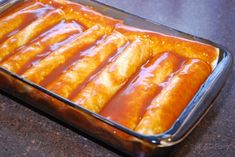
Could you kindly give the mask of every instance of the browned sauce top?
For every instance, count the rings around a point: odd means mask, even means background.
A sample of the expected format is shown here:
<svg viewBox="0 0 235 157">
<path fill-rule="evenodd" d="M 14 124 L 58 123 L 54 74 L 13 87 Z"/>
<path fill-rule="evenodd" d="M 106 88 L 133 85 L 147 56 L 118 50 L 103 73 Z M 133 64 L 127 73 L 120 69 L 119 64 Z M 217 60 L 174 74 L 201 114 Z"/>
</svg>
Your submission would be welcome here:
<svg viewBox="0 0 235 157">
<path fill-rule="evenodd" d="M 218 57 L 218 53 L 215 47 L 197 42 L 164 35 L 157 32 L 152 32 L 131 27 L 122 24 L 122 21 L 103 15 L 87 7 L 69 1 L 43 0 L 26 0 L 5 11 L 0 17 L 0 66 L 44 87 L 92 111 L 99 113 L 103 116 L 120 124 L 126 127 L 134 130 L 143 117 L 148 116 L 147 108 L 154 105 L 154 99 L 164 91 L 172 82 L 176 76 L 189 59 L 197 59 L 206 64 L 196 64 L 191 66 L 209 66 L 213 68 L 215 62 Z M 190 96 L 196 94 L 186 90 L 185 97 L 193 98 Z M 159 125 L 171 122 L 164 119 Z M 160 111 L 167 112 L 167 108 Z M 209 75 L 205 74 L 204 79 Z M 202 75 L 199 71 L 197 75 Z M 178 116 L 180 111 L 176 111 Z M 174 99 L 180 99 L 176 97 Z"/>
</svg>

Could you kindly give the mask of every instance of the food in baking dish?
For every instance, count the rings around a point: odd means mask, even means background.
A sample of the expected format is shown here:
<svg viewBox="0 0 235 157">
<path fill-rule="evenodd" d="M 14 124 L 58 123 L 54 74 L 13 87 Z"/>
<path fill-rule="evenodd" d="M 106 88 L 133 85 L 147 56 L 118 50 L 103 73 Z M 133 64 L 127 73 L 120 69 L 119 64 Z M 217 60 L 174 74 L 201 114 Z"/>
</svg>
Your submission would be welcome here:
<svg viewBox="0 0 235 157">
<path fill-rule="evenodd" d="M 215 67 L 219 54 L 218 49 L 210 45 L 140 29 L 125 25 L 123 21 L 111 18 L 94 11 L 92 8 L 68 1 L 64 0 L 27 0 L 4 12 L 0 17 L 0 66 L 23 77 L 28 80 L 41 86 L 91 111 L 99 114 L 105 117 L 139 133 L 150 135 L 159 134 L 164 132 L 170 128 L 210 74 Z M 43 99 L 49 99 L 47 96 Z"/>
</svg>

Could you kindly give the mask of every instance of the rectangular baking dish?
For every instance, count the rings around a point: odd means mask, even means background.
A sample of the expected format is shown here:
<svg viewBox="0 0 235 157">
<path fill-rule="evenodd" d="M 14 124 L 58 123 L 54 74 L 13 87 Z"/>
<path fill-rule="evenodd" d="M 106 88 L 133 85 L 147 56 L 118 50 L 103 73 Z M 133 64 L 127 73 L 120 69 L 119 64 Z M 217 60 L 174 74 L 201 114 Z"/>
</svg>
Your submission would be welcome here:
<svg viewBox="0 0 235 157">
<path fill-rule="evenodd" d="M 187 106 L 171 128 L 167 131 L 165 133 L 152 136 L 140 134 L 135 132 L 90 111 L 78 106 L 72 102 L 51 92 L 46 89 L 0 67 L 0 89 L 5 92 L 46 113 L 80 130 L 92 137 L 101 141 L 109 145 L 122 152 L 132 156 L 161 156 L 168 152 L 172 146 L 182 141 L 196 126 L 210 108 L 223 86 L 228 76 L 233 60 L 231 54 L 223 47 L 210 41 L 181 32 L 165 26 L 147 20 L 100 3 L 92 0 L 72 0 L 74 1 L 87 6 L 91 6 L 105 15 L 123 20 L 126 24 L 140 28 L 163 33 L 169 35 L 209 44 L 219 48 L 219 59 L 217 64 L 212 73 L 191 101 Z M 35 95 L 31 93 L 31 89 L 38 94 L 46 95 L 55 102 L 60 103 L 62 107 L 58 108 L 55 104 L 39 97 L 35 97 Z M 1 12 L 21 0 L 14 0 L 12 1 L 2 1 L 4 2 L 0 7 L 0 12 Z M 119 136 L 114 132 L 107 131 L 104 126 L 111 127 L 126 136 Z"/>
</svg>

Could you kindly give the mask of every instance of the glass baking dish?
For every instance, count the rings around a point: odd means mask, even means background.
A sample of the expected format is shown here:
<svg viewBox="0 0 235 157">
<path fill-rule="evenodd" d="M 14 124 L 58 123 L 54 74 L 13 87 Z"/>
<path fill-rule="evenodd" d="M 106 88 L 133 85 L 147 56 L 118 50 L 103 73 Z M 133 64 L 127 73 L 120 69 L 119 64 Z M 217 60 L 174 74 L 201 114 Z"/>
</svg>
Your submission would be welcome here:
<svg viewBox="0 0 235 157">
<path fill-rule="evenodd" d="M 51 92 L 46 89 L 0 67 L 0 89 L 34 107 L 62 121 L 107 144 L 122 152 L 132 156 L 162 156 L 170 150 L 172 146 L 180 142 L 193 130 L 213 104 L 214 101 L 221 90 L 228 76 L 233 60 L 231 54 L 223 47 L 217 44 L 207 40 L 184 33 L 165 26 L 161 25 L 122 11 L 92 0 L 72 0 L 75 2 L 95 8 L 95 10 L 111 17 L 123 20 L 126 24 L 140 28 L 155 31 L 169 35 L 209 44 L 219 48 L 219 60 L 212 73 L 191 101 L 184 110 L 180 116 L 169 130 L 161 134 L 155 135 L 143 135 L 126 128 L 99 115 L 83 108 L 64 98 Z M 14 0 L 12 1 L 2 1 L 4 2 L 0 7 L 0 13 L 21 0 Z M 53 101 L 47 101 L 50 99 L 43 99 L 45 96 L 49 98 Z M 60 104 L 59 107 L 55 104 Z"/>
</svg>

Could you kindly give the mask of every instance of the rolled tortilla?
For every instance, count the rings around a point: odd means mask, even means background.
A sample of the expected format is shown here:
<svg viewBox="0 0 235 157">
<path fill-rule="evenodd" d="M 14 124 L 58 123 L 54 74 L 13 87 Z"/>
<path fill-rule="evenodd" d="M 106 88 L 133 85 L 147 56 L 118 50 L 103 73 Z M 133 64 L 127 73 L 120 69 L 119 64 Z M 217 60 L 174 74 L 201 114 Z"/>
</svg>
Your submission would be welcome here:
<svg viewBox="0 0 235 157">
<path fill-rule="evenodd" d="M 62 22 L 50 30 L 41 38 L 32 43 L 23 49 L 21 49 L 18 51 L 13 55 L 6 60 L 1 64 L 0 65 L 1 66 L 10 71 L 16 73 L 23 71 L 27 67 L 24 67 L 27 63 L 32 61 L 33 58 L 37 58 L 36 54 L 37 55 L 38 55 L 46 51 L 50 51 L 49 47 L 62 41 L 68 38 L 69 36 L 82 32 L 82 28 L 77 24 L 73 23 L 66 23 Z"/>
<path fill-rule="evenodd" d="M 128 80 L 139 68 L 143 63 L 145 63 L 152 53 L 149 46 L 149 41 L 137 39 L 122 52 L 113 62 L 106 66 L 96 78 L 90 82 L 88 84 L 73 100 L 76 104 L 80 105 L 89 110 L 98 113 L 111 98 Z"/>
<path fill-rule="evenodd" d="M 125 37 L 121 34 L 115 31 L 103 41 L 103 42 L 93 49 L 92 49 L 87 52 L 83 52 L 85 53 L 80 55 L 83 56 L 69 69 L 64 73 L 57 79 L 52 82 L 47 88 L 51 91 L 52 91 L 66 98 L 70 97 L 69 96 L 76 87 L 80 85 L 90 76 L 92 72 L 98 68 L 107 58 L 116 52 L 118 48 L 122 46 L 126 41 Z"/>
<path fill-rule="evenodd" d="M 24 1 L 18 2 L 13 5 L 5 10 L 0 14 L 0 18 L 8 16 L 10 16 L 10 15 L 22 10 L 24 10 L 28 7 L 33 5 L 37 3 L 41 3 L 42 5 L 46 7 L 47 6 L 37 0 L 31 0 L 29 1 Z M 51 6 L 50 8 L 52 8 Z"/>
<path fill-rule="evenodd" d="M 151 102 L 151 101 L 161 90 L 161 83 L 165 82 L 170 76 L 174 72 L 179 69 L 184 59 L 177 55 L 173 53 L 167 52 L 156 56 L 152 59 L 146 65 L 142 67 L 140 73 L 134 77 L 127 87 L 118 93 L 103 109 L 100 114 L 107 118 L 116 122 L 131 129 L 134 129 L 143 115 L 147 107 Z"/>
<path fill-rule="evenodd" d="M 17 11 L 13 13 L 8 16 L 3 16 L 0 20 L 0 40 L 6 36 L 8 34 L 15 30 L 20 28 L 20 27 L 26 23 L 29 23 L 37 17 L 36 14 L 40 12 L 41 12 L 41 14 L 45 12 L 47 10 L 42 7 L 46 7 L 43 4 L 39 3 L 35 3 L 35 4 L 27 6 L 27 7 Z"/>
<path fill-rule="evenodd" d="M 104 28 L 99 25 L 97 25 L 87 30 L 74 40 L 58 49 L 42 60 L 36 65 L 25 72 L 22 76 L 35 83 L 39 83 L 44 80 L 46 76 L 47 76 L 55 69 L 67 61 L 71 59 L 75 54 L 80 53 L 80 51 L 92 45 L 93 44 L 100 38 L 104 35 Z"/>
<path fill-rule="evenodd" d="M 115 29 L 123 34 L 128 38 L 131 40 L 135 40 L 137 38 L 147 38 L 152 40 L 153 41 L 152 46 L 154 54 L 157 54 L 168 51 L 170 52 L 174 52 L 186 58 L 194 59 L 195 58 L 200 59 L 206 62 L 211 65 L 211 68 L 214 69 L 217 63 L 219 55 L 219 49 L 211 45 L 191 40 L 188 40 L 183 38 L 162 34 L 158 32 L 154 32 L 146 30 L 140 29 L 134 27 L 128 26 L 121 24 L 117 24 L 115 28 Z"/>
<path fill-rule="evenodd" d="M 135 130 L 136 131 L 143 134 L 152 135 L 162 133 L 170 128 L 176 120 L 186 106 L 194 96 L 211 72 L 211 69 L 209 65 L 203 61 L 196 59 L 192 59 L 187 62 L 175 75 L 168 83 L 158 96 L 153 100 L 151 104 L 148 108 L 142 119 L 138 125 Z"/>
<path fill-rule="evenodd" d="M 42 17 L 38 19 L 20 31 L 6 40 L 5 42 L 0 45 L 0 62 L 6 57 L 11 54 L 13 54 L 15 49 L 20 47 L 24 45 L 34 38 L 47 29 L 48 29 L 60 21 L 63 17 L 63 13 L 62 11 L 58 9 L 59 10 L 50 11 L 49 13 Z"/>
</svg>

